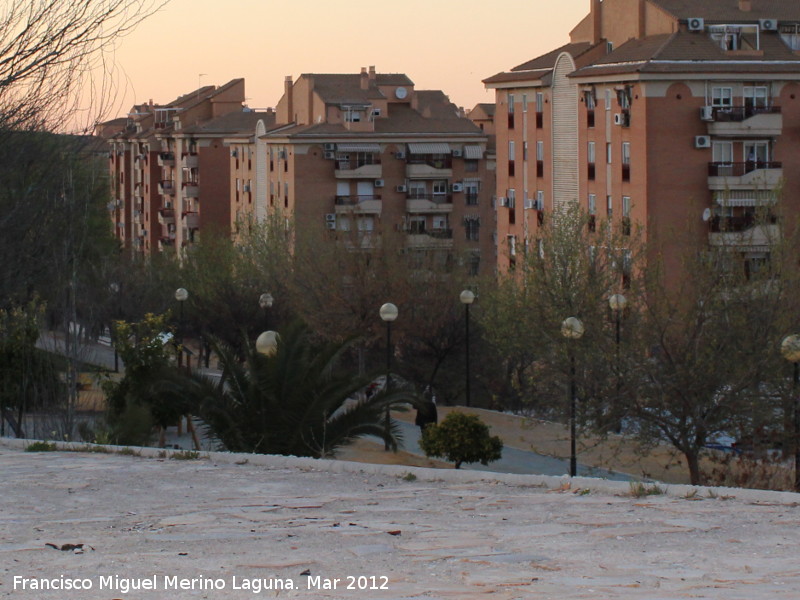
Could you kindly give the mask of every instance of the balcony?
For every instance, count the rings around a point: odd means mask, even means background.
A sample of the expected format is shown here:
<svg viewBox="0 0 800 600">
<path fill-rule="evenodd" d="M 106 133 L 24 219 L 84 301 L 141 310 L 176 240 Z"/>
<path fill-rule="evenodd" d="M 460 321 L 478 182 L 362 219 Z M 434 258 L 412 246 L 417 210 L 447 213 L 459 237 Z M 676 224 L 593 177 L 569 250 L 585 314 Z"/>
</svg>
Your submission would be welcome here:
<svg viewBox="0 0 800 600">
<path fill-rule="evenodd" d="M 710 135 L 721 136 L 747 136 L 774 137 L 782 134 L 783 122 L 781 107 L 760 108 L 752 107 L 741 107 L 721 108 L 715 107 L 712 112 L 713 120 L 708 123 L 708 131 Z"/>
<path fill-rule="evenodd" d="M 199 218 L 199 213 L 191 211 L 182 213 L 186 220 L 186 225 L 189 230 L 199 229 L 200 225 Z"/>
<path fill-rule="evenodd" d="M 783 178 L 782 162 L 768 161 L 746 161 L 748 162 L 724 163 L 709 163 L 708 176 L 708 185 L 710 190 L 744 190 L 748 189 L 771 190 L 779 186 Z"/>
<path fill-rule="evenodd" d="M 182 156 L 181 166 L 184 168 L 197 168 L 199 163 L 198 153 L 184 153 Z"/>
<path fill-rule="evenodd" d="M 335 207 L 336 213 L 375 214 L 380 214 L 382 209 L 382 200 L 380 195 L 364 195 L 360 196 L 336 196 L 335 201 Z"/>
<path fill-rule="evenodd" d="M 170 196 L 175 194 L 175 186 L 173 180 L 161 180 L 158 185 L 158 190 L 159 194 L 164 195 L 170 195 Z"/>
<path fill-rule="evenodd" d="M 184 197 L 189 198 L 197 198 L 199 195 L 199 186 L 197 182 L 183 182 L 183 193 Z"/>
<path fill-rule="evenodd" d="M 337 160 L 336 163 L 335 177 L 340 178 L 382 179 L 382 167 L 380 159 L 376 157 L 365 160 Z"/>
<path fill-rule="evenodd" d="M 175 167 L 175 157 L 174 153 L 170 152 L 163 152 L 158 154 L 158 166 L 163 167 Z"/>
<path fill-rule="evenodd" d="M 410 213 L 438 213 L 449 212 L 453 210 L 452 196 L 443 194 L 442 195 L 432 194 L 416 194 L 407 198 L 406 203 L 406 211 Z"/>
<path fill-rule="evenodd" d="M 780 239 L 780 228 L 775 217 L 771 217 L 766 223 L 756 224 L 751 216 L 739 217 L 715 218 L 710 221 L 709 236 L 709 244 L 713 246 L 769 247 L 775 245 Z"/>
<path fill-rule="evenodd" d="M 424 156 L 416 155 L 412 155 L 407 159 L 406 173 L 406 177 L 411 179 L 432 178 L 448 178 L 452 177 L 452 160 L 450 157 L 436 158 L 428 158 Z"/>
<path fill-rule="evenodd" d="M 408 234 L 406 246 L 410 248 L 429 248 L 433 249 L 452 248 L 453 244 L 453 229 L 440 229 L 421 232 L 408 232 Z"/>
<path fill-rule="evenodd" d="M 174 224 L 175 218 L 175 210 L 171 208 L 159 209 L 159 224 L 165 225 Z"/>
</svg>

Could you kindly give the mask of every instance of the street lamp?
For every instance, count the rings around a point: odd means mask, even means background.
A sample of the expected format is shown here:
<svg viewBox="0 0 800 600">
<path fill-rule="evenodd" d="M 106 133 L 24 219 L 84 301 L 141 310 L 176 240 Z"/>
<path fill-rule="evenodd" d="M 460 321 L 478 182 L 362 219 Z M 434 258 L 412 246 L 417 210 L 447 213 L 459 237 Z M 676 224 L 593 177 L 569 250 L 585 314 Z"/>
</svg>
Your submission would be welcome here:
<svg viewBox="0 0 800 600">
<path fill-rule="evenodd" d="M 261 333 L 256 340 L 256 351 L 265 356 L 271 356 L 276 353 L 280 337 L 277 332 L 269 330 Z"/>
<path fill-rule="evenodd" d="M 178 352 L 178 367 L 182 367 L 182 348 L 183 340 L 184 304 L 189 295 L 188 291 L 184 288 L 178 288 L 175 292 L 174 296 L 179 305 L 179 330 L 178 341 L 179 345 Z"/>
<path fill-rule="evenodd" d="M 265 328 L 267 327 L 268 310 L 273 306 L 274 300 L 273 296 L 269 293 L 262 293 L 259 298 L 258 302 L 259 306 L 263 311 L 264 315 L 263 323 Z"/>
<path fill-rule="evenodd" d="M 109 288 L 113 296 L 113 310 L 115 318 L 119 318 L 119 293 L 121 288 L 120 284 L 116 282 L 109 283 Z M 119 358 L 116 343 L 115 326 L 113 322 L 112 323 L 110 331 L 111 342 L 114 348 L 114 372 L 119 373 Z"/>
<path fill-rule="evenodd" d="M 387 328 L 386 365 L 386 374 L 385 389 L 387 393 L 390 389 L 391 385 L 391 358 L 392 354 L 391 345 L 391 323 L 396 320 L 398 313 L 398 309 L 393 303 L 385 303 L 380 307 L 379 314 L 381 319 L 386 323 Z M 390 412 L 387 404 L 385 415 L 385 423 L 384 432 L 385 452 L 390 449 L 389 441 L 390 423 Z"/>
<path fill-rule="evenodd" d="M 569 350 L 570 371 L 569 392 L 570 414 L 570 476 L 574 478 L 577 474 L 576 441 L 576 422 L 577 418 L 576 407 L 577 402 L 576 395 L 576 372 L 574 351 L 570 345 Z M 584 327 L 582 322 L 577 317 L 569 317 L 563 321 L 561 328 L 562 336 L 568 340 L 576 340 L 581 338 L 584 333 Z"/>
<path fill-rule="evenodd" d="M 465 307 L 466 345 L 466 349 L 465 380 L 466 384 L 465 393 L 465 404 L 468 408 L 470 405 L 470 331 L 469 327 L 470 323 L 470 305 L 474 302 L 475 294 L 470 290 L 467 289 L 462 291 L 459 298 L 461 302 Z"/>
<path fill-rule="evenodd" d="M 623 294 L 613 294 L 608 299 L 610 308 L 614 314 L 615 318 L 615 365 L 617 373 L 616 388 L 616 403 L 620 404 L 621 386 L 620 359 L 621 323 L 622 314 L 627 304 L 627 300 Z M 617 430 L 621 429 L 619 422 L 614 426 Z"/>
<path fill-rule="evenodd" d="M 800 380 L 800 335 L 792 334 L 785 337 L 781 343 L 781 352 L 784 358 L 793 364 L 793 384 L 792 389 L 794 438 L 793 443 L 794 448 L 795 476 L 794 488 L 796 492 L 800 490 L 800 402 L 798 399 L 798 384 Z"/>
</svg>

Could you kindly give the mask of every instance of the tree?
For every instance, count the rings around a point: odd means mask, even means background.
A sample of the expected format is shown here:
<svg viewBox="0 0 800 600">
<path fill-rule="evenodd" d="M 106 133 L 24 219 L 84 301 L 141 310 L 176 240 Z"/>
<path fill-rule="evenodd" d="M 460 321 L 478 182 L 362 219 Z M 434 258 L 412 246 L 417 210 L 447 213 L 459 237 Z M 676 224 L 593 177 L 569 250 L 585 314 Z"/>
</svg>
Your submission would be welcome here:
<svg viewBox="0 0 800 600">
<path fill-rule="evenodd" d="M 337 448 L 366 435 L 385 437 L 383 417 L 387 409 L 403 403 L 416 403 L 416 397 L 402 390 L 377 393 L 361 400 L 360 394 L 372 378 L 355 376 L 340 362 L 351 341 L 335 343 L 316 343 L 307 327 L 296 324 L 282 332 L 276 351 L 270 355 L 259 354 L 252 345 L 247 345 L 246 364 L 241 364 L 230 348 L 214 344 L 223 367 L 223 373 L 219 382 L 195 374 L 183 393 L 200 406 L 200 415 L 208 427 L 209 432 L 229 451 L 305 456 L 321 458 L 333 456 Z M 388 433 L 388 442 L 396 448 L 398 438 L 396 425 L 392 424 Z"/>
<path fill-rule="evenodd" d="M 454 411 L 450 413 L 441 423 L 428 425 L 423 431 L 419 446 L 428 457 L 440 457 L 455 463 L 455 468 L 459 469 L 464 462 L 468 464 L 478 462 L 484 465 L 501 458 L 503 445 L 502 440 L 497 436 L 491 436 L 487 425 L 482 422 L 478 416 Z"/>
<path fill-rule="evenodd" d="M 780 342 L 793 325 L 799 294 L 795 241 L 790 238 L 769 240 L 769 258 L 755 269 L 736 243 L 707 247 L 686 241 L 681 280 L 677 283 L 664 280 L 658 263 L 649 263 L 645 285 L 647 292 L 640 298 L 639 325 L 632 334 L 631 350 L 625 358 L 628 413 L 635 419 L 640 437 L 647 442 L 666 440 L 685 457 L 692 485 L 703 483 L 700 459 L 706 445 L 718 434 L 752 437 L 754 432 L 764 428 L 781 429 L 774 416 L 781 412 L 781 400 L 789 391 L 779 350 Z"/>
</svg>

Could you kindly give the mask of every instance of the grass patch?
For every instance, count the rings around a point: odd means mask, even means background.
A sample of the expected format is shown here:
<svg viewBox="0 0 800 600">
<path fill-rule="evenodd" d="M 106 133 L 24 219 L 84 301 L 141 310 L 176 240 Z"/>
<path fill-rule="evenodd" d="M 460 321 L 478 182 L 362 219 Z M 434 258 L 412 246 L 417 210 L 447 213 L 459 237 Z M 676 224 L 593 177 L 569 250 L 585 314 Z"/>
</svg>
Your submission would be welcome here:
<svg viewBox="0 0 800 600">
<path fill-rule="evenodd" d="M 665 494 L 665 490 L 656 484 L 645 484 L 641 482 L 630 482 L 630 495 L 636 498 Z"/>
<path fill-rule="evenodd" d="M 415 481 L 417 480 L 417 476 L 414 474 L 409 472 L 404 475 L 401 479 L 404 481 L 410 482 Z"/>
<path fill-rule="evenodd" d="M 26 452 L 53 452 L 57 450 L 55 443 L 41 441 L 30 443 L 25 449 Z"/>
<path fill-rule="evenodd" d="M 200 458 L 200 453 L 195 451 L 191 451 L 185 450 L 186 451 L 176 452 L 169 457 L 174 460 L 196 460 Z"/>
</svg>

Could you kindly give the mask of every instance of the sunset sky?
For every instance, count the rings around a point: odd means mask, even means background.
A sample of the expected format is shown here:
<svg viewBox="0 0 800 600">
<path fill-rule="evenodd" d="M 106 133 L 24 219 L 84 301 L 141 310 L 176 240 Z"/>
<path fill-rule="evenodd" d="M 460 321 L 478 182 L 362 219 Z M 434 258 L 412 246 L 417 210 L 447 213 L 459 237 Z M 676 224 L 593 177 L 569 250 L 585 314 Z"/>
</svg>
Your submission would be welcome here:
<svg viewBox="0 0 800 600">
<path fill-rule="evenodd" d="M 442 89 L 456 104 L 469 108 L 480 102 L 493 102 L 494 94 L 484 90 L 481 80 L 568 42 L 568 32 L 589 12 L 589 0 L 498 0 L 405 0 L 391 3 L 383 0 L 337 2 L 328 0 L 174 0 L 120 42 L 115 57 L 120 94 L 117 101 L 119 115 L 125 114 L 132 104 L 152 99 L 157 103 L 166 103 L 199 85 L 220 85 L 239 76 L 246 79 L 247 104 L 256 109 L 275 105 L 282 94 L 284 76 L 305 73 L 357 73 L 362 66 L 375 65 L 379 73 L 406 73 L 420 89 Z"/>
</svg>

